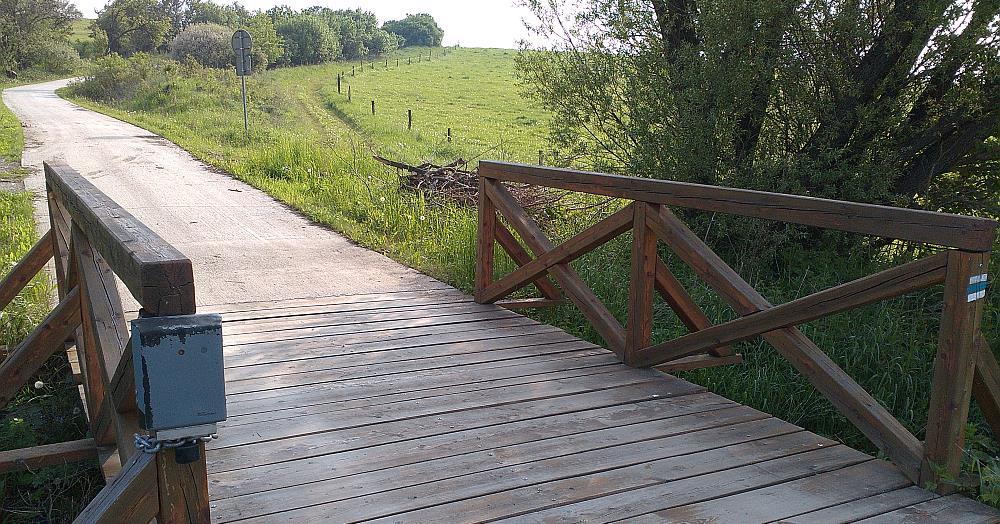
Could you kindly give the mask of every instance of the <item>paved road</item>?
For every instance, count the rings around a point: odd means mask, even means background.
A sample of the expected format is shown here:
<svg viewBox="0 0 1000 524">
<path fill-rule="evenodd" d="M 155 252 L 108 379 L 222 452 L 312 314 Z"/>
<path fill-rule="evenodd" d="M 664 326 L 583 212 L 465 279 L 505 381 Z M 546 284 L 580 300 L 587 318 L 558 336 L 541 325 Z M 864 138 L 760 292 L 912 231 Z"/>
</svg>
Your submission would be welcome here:
<svg viewBox="0 0 1000 524">
<path fill-rule="evenodd" d="M 58 97 L 54 91 L 67 84 L 66 80 L 4 90 L 3 101 L 25 125 L 24 166 L 38 169 L 26 182 L 28 189 L 42 192 L 45 183 L 40 168 L 44 160 L 62 159 L 193 260 L 199 305 L 376 292 L 440 288 L 442 284 L 372 251 L 355 246 L 340 235 L 316 225 L 256 189 L 212 169 L 172 143 L 145 130 L 79 107 Z M 38 206 L 40 217 L 47 221 L 45 206 Z"/>
</svg>

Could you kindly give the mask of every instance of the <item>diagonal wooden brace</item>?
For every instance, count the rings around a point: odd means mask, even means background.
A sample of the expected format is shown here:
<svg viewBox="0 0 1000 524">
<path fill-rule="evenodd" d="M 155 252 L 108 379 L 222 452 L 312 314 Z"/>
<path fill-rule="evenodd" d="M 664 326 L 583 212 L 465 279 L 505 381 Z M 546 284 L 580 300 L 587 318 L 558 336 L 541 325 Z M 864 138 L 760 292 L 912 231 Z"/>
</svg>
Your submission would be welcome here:
<svg viewBox="0 0 1000 524">
<path fill-rule="evenodd" d="M 12 269 L 0 283 L 0 310 L 3 310 L 44 267 L 47 262 L 53 257 L 54 248 L 51 229 L 35 244 L 32 248 Z"/>
<path fill-rule="evenodd" d="M 973 394 L 991 429 L 995 438 L 1000 438 L 1000 367 L 993 352 L 981 332 L 975 338 L 976 354 L 975 375 L 973 385 Z"/>
<path fill-rule="evenodd" d="M 617 320 L 582 280 L 565 262 L 549 267 L 549 272 L 561 286 L 566 294 L 580 310 L 616 354 L 623 357 L 625 348 L 624 330 Z M 524 241 L 532 252 L 539 258 L 556 247 L 506 189 L 494 179 L 485 179 L 484 187 L 490 199 Z"/>
<path fill-rule="evenodd" d="M 520 267 L 527 265 L 533 260 L 531 256 L 520 244 L 511 232 L 502 224 L 498 222 L 496 225 L 496 231 L 495 236 L 497 242 Z M 541 276 L 532 282 L 546 300 L 560 300 L 562 295 L 558 288 L 545 276 Z M 489 303 L 485 301 L 481 303 Z"/>
<path fill-rule="evenodd" d="M 640 352 L 642 362 L 647 366 L 691 355 L 748 339 L 780 328 L 794 326 L 833 314 L 894 297 L 943 282 L 947 263 L 946 253 L 940 253 L 829 289 L 722 324 L 710 327 L 645 349 Z"/>
<path fill-rule="evenodd" d="M 688 293 L 662 260 L 657 259 L 655 282 L 656 289 L 689 331 L 694 332 L 712 327 L 711 322 L 705 314 Z M 733 352 L 727 345 L 708 350 L 709 355 L 716 357 L 732 356 Z"/>
<path fill-rule="evenodd" d="M 630 206 L 586 229 L 557 247 L 543 253 L 485 289 L 479 301 L 483 303 L 490 303 L 500 299 L 521 288 L 548 272 L 550 268 L 559 264 L 567 264 L 600 245 L 628 230 L 632 224 L 632 210 Z M 497 239 L 501 237 L 506 228 L 501 225 L 498 229 Z"/>
<path fill-rule="evenodd" d="M 893 461 L 908 478 L 915 482 L 919 479 L 922 450 L 922 444 L 876 400 L 798 329 L 789 327 L 768 332 L 761 335 L 786 359 L 855 426 Z M 650 218 L 651 226 L 661 239 L 726 301 L 741 315 L 748 315 L 774 307 L 716 254 L 678 218 L 666 208 L 662 208 L 657 216 Z"/>
<path fill-rule="evenodd" d="M 50 356 L 62 349 L 65 341 L 73 335 L 75 330 L 81 323 L 79 288 L 73 288 L 57 306 L 31 334 L 14 349 L 0 365 L 0 408 L 4 407 L 11 401 L 18 391 L 41 367 Z"/>
</svg>

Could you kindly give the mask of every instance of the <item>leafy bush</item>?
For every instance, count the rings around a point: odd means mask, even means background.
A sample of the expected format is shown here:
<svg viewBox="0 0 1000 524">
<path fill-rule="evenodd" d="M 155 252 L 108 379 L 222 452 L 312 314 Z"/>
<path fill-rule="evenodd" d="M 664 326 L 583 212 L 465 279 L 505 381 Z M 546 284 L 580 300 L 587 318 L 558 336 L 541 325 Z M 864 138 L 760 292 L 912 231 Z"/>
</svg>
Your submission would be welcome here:
<svg viewBox="0 0 1000 524">
<path fill-rule="evenodd" d="M 181 60 L 186 57 L 190 57 L 200 64 L 207 67 L 222 68 L 227 67 L 233 64 L 234 56 L 231 45 L 231 30 L 221 25 L 210 23 L 202 23 L 189 26 L 176 36 L 170 44 L 170 56 L 176 60 Z"/>
<path fill-rule="evenodd" d="M 284 40 L 284 52 L 281 62 L 292 65 L 316 64 L 337 59 L 340 54 L 340 46 L 337 38 L 329 26 L 322 19 L 312 15 L 297 15 L 278 22 L 276 29 L 278 34 Z"/>
<path fill-rule="evenodd" d="M 143 81 L 147 78 L 152 67 L 149 55 L 139 53 L 127 59 L 115 54 L 97 59 L 90 75 L 86 77 L 84 81 L 73 85 L 72 89 L 75 94 L 96 100 L 109 102 L 130 99 L 135 95 Z"/>
<path fill-rule="evenodd" d="M 403 46 L 427 46 L 436 47 L 441 45 L 444 33 L 431 15 L 424 13 L 407 15 L 403 20 L 388 21 L 383 26 L 384 30 L 404 38 Z"/>
<path fill-rule="evenodd" d="M 79 54 L 71 45 L 64 41 L 58 40 L 35 39 L 26 46 L 23 52 L 23 59 L 25 63 L 29 64 L 31 69 L 58 74 L 69 74 L 78 68 L 81 63 Z"/>
</svg>

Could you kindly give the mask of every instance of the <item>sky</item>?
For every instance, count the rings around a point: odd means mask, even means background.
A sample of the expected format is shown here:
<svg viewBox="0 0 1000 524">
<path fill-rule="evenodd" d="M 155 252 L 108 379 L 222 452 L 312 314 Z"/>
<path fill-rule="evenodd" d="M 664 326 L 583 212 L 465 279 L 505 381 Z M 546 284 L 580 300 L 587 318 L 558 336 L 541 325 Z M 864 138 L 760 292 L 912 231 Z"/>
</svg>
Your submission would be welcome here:
<svg viewBox="0 0 1000 524">
<path fill-rule="evenodd" d="M 438 0 L 416 1 L 392 0 L 240 0 L 241 4 L 251 10 L 267 9 L 275 5 L 286 5 L 298 9 L 317 5 L 338 9 L 344 8 L 348 9 L 361 8 L 375 13 L 381 22 L 403 18 L 406 14 L 425 12 L 432 15 L 445 32 L 444 45 L 460 45 L 466 47 L 493 47 L 516 48 L 521 40 L 529 36 L 521 20 L 533 18 L 528 9 L 516 5 L 516 0 Z M 95 18 L 95 11 L 104 6 L 107 0 L 75 0 L 75 4 L 87 18 Z M 232 0 L 212 0 L 218 3 L 230 3 Z"/>
</svg>

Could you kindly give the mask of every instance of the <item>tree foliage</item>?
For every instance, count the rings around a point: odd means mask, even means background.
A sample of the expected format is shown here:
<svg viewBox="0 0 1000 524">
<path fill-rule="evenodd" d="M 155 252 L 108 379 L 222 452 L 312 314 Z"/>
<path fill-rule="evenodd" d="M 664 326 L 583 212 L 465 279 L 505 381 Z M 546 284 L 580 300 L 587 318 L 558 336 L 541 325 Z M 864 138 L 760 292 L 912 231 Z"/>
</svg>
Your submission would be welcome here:
<svg viewBox="0 0 1000 524">
<path fill-rule="evenodd" d="M 402 36 L 405 46 L 424 46 L 435 47 L 440 46 L 443 40 L 444 31 L 438 25 L 431 15 L 424 13 L 409 14 L 402 20 L 387 21 L 383 26 L 383 30 Z"/>
<path fill-rule="evenodd" d="M 156 0 L 111 0 L 98 14 L 97 25 L 107 35 L 108 45 L 108 52 L 127 56 L 137 52 L 152 52 L 164 44 L 172 27 L 170 18 L 164 11 Z"/>
<path fill-rule="evenodd" d="M 988 177 L 996 178 L 997 147 L 985 147 L 984 140 L 997 133 L 1000 120 L 1000 49 L 996 30 L 1000 0 L 917 0 L 728 2 L 689 0 L 591 0 L 580 5 L 559 0 L 530 0 L 527 4 L 541 20 L 533 29 L 551 45 L 524 49 L 517 62 L 528 92 L 556 111 L 552 135 L 566 156 L 600 169 L 647 176 L 877 202 L 942 207 L 927 196 L 945 190 L 948 174 L 986 165 Z"/>
<path fill-rule="evenodd" d="M 359 9 L 351 10 L 335 10 L 318 6 L 304 10 L 303 14 L 316 16 L 324 20 L 338 37 L 343 58 L 352 60 L 374 55 L 384 54 L 397 48 L 399 43 L 396 37 L 379 27 L 377 18 L 374 13 Z"/>
<path fill-rule="evenodd" d="M 17 70 L 37 67 L 45 69 L 51 66 L 62 69 L 78 58 L 65 42 L 71 23 L 82 16 L 70 1 L 63 0 L 0 0 L 0 67 Z"/>
<path fill-rule="evenodd" d="M 277 32 L 284 42 L 284 53 L 282 57 L 282 62 L 293 65 L 316 64 L 336 59 L 340 53 L 339 42 L 327 23 L 319 17 L 311 15 L 297 15 L 279 21 L 276 26 Z"/>
</svg>

